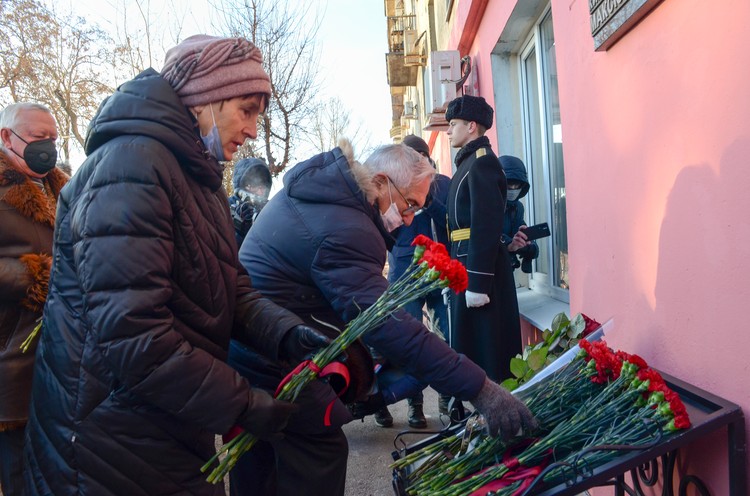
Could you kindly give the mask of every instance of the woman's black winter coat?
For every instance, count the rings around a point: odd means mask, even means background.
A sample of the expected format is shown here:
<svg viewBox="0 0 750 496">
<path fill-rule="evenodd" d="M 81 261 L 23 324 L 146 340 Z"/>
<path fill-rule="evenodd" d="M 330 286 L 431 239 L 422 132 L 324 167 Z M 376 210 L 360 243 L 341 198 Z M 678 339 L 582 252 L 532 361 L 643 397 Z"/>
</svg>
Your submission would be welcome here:
<svg viewBox="0 0 750 496">
<path fill-rule="evenodd" d="M 145 495 L 191 494 L 202 495 L 224 494 L 223 485 L 208 484 L 199 468 L 214 454 L 214 436 L 243 421 L 253 395 L 246 381 L 224 363 L 231 333 L 240 334 L 273 355 L 277 335 L 302 321 L 258 295 L 241 269 L 219 163 L 209 157 L 195 127 L 195 121 L 167 82 L 151 69 L 123 85 L 102 104 L 89 129 L 86 144 L 87 159 L 62 192 L 57 213 L 53 266 L 36 363 L 25 454 L 30 494 Z"/>
</svg>

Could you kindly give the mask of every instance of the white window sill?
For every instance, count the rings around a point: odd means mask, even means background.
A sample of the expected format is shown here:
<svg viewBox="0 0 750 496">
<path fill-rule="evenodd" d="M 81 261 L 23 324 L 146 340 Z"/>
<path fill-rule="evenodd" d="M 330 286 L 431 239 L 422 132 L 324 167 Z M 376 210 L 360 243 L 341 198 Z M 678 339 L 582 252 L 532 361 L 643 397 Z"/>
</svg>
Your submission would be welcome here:
<svg viewBox="0 0 750 496">
<path fill-rule="evenodd" d="M 536 328 L 540 330 L 550 329 L 553 318 L 559 313 L 563 312 L 570 317 L 570 308 L 569 304 L 531 290 L 521 286 L 517 291 L 517 296 L 520 316 Z"/>
</svg>

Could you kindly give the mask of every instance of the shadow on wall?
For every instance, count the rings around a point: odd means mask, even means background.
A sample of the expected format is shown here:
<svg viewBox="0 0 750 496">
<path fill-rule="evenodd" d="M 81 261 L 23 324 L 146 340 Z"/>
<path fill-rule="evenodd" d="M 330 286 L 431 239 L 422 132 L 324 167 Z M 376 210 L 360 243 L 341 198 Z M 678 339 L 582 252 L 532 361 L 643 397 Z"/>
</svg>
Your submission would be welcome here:
<svg viewBox="0 0 750 496">
<path fill-rule="evenodd" d="M 739 404 L 746 411 L 750 411 L 750 395 L 745 382 L 735 378 L 748 376 L 747 351 L 750 347 L 750 333 L 745 332 L 750 291 L 750 185 L 750 170 L 747 165 L 750 154 L 750 136 L 742 136 L 727 146 L 721 155 L 718 174 L 708 166 L 687 167 L 680 172 L 670 193 L 660 233 L 658 268 L 655 291 L 656 301 L 654 323 L 664 331 L 640 335 L 659 359 L 660 367 L 689 382 Z M 729 494 L 726 472 L 726 438 L 723 432 L 686 449 L 683 458 L 686 469 L 700 476 L 704 474 L 713 494 Z"/>
<path fill-rule="evenodd" d="M 607 341 L 615 347 L 640 355 L 661 370 L 740 405 L 745 412 L 750 412 L 750 392 L 744 379 L 750 372 L 750 362 L 747 357 L 750 346 L 750 333 L 746 331 L 750 299 L 750 170 L 747 165 L 750 154 L 750 136 L 742 136 L 726 146 L 719 156 L 719 164 L 685 165 L 678 173 L 670 190 L 658 234 L 656 274 L 653 304 L 636 282 L 639 267 L 637 257 L 631 259 L 632 267 L 617 267 L 623 262 L 612 260 L 607 273 L 616 278 L 618 295 L 608 295 L 609 301 L 616 301 L 619 306 L 614 309 L 616 330 Z M 677 477 L 687 474 L 698 476 L 706 483 L 711 494 L 729 494 L 726 431 L 723 430 L 680 451 L 675 473 Z M 594 287 L 586 287 L 582 301 L 597 301 Z M 583 279 L 589 281 L 589 272 L 602 269 L 595 265 L 584 270 Z"/>
</svg>

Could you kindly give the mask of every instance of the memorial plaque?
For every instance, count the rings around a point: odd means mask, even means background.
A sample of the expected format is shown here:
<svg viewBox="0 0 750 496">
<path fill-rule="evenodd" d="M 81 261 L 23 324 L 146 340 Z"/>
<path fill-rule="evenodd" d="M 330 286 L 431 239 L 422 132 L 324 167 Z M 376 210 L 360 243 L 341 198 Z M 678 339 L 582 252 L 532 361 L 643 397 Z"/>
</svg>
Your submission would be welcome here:
<svg viewBox="0 0 750 496">
<path fill-rule="evenodd" d="M 594 39 L 595 51 L 605 51 L 621 38 L 663 0 L 589 0 L 591 32 Z"/>
</svg>

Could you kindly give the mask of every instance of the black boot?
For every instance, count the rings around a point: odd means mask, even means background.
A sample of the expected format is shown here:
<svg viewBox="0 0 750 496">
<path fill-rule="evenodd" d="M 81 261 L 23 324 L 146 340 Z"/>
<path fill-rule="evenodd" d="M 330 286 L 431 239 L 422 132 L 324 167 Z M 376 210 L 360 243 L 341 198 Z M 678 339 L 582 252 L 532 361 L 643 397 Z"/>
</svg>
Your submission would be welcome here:
<svg viewBox="0 0 750 496">
<path fill-rule="evenodd" d="M 375 421 L 378 426 L 383 427 L 391 427 L 393 424 L 393 418 L 390 413 L 388 409 L 384 406 L 374 414 Z"/>
<path fill-rule="evenodd" d="M 408 403 L 409 406 L 408 411 L 408 423 L 410 427 L 415 428 L 427 428 L 427 422 L 423 412 L 423 407 L 422 403 L 418 403 L 409 398 Z"/>
</svg>

